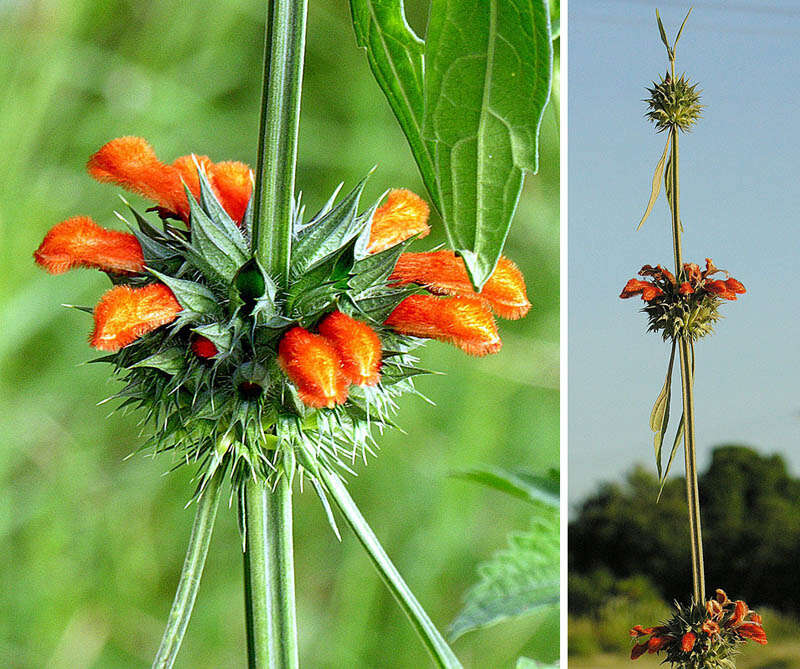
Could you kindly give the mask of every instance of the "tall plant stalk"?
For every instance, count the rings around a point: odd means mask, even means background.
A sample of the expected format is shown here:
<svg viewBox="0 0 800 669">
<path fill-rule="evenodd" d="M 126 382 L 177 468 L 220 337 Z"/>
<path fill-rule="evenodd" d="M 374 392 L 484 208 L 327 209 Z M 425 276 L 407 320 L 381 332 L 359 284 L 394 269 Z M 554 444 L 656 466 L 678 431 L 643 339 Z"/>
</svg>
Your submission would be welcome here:
<svg viewBox="0 0 800 669">
<path fill-rule="evenodd" d="M 693 345 L 690 335 L 681 335 L 678 342 L 682 387 L 682 398 L 684 421 L 684 446 L 687 502 L 689 521 L 693 590 L 693 598 L 695 602 L 703 602 L 705 597 L 704 566 L 697 468 L 694 413 L 694 368 Z M 671 195 L 668 199 L 671 210 L 675 273 L 679 280 L 683 272 L 680 208 L 679 151 L 679 131 L 677 127 L 669 129 L 671 142 L 669 179 Z M 675 76 L 674 52 L 670 60 L 671 76 Z"/>
<path fill-rule="evenodd" d="M 288 286 L 290 261 L 300 107 L 306 32 L 307 0 L 268 0 L 258 154 L 253 203 L 254 222 L 252 244 L 254 255 L 264 269 L 281 289 Z M 244 556 L 245 586 L 245 604 L 247 619 L 248 662 L 251 669 L 266 667 L 291 668 L 298 666 L 292 535 L 292 494 L 290 481 L 284 475 L 273 492 L 260 482 L 253 480 L 246 483 L 242 513 L 246 530 Z"/>
</svg>

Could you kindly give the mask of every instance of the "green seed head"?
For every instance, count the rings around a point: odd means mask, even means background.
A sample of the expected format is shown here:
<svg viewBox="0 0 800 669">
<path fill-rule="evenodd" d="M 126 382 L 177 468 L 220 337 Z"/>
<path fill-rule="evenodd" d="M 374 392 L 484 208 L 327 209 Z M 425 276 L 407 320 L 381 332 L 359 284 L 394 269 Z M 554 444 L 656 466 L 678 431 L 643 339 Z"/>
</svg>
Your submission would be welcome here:
<svg viewBox="0 0 800 669">
<path fill-rule="evenodd" d="M 697 84 L 690 84 L 684 74 L 674 80 L 668 72 L 658 83 L 653 82 L 653 87 L 647 89 L 651 96 L 645 100 L 649 108 L 645 115 L 654 123 L 658 132 L 672 128 L 676 128 L 685 132 L 691 130 L 701 115 L 703 107 L 700 103 L 700 93 L 697 89 Z"/>
</svg>

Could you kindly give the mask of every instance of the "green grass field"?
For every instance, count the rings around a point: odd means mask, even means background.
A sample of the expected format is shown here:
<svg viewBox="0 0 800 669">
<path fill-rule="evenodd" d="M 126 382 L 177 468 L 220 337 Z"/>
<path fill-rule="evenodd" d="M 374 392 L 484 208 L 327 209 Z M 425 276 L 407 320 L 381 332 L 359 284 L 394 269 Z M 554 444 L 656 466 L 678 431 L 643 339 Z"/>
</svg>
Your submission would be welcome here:
<svg viewBox="0 0 800 669">
<path fill-rule="evenodd" d="M 85 0 L 0 3 L 0 153 L 0 663 L 0 667 L 68 669 L 149 667 L 173 596 L 192 519 L 190 469 L 164 475 L 174 463 L 168 457 L 123 459 L 141 443 L 136 415 L 109 415 L 112 406 L 96 404 L 118 390 L 104 366 L 81 364 L 95 356 L 86 344 L 91 318 L 59 304 L 93 305 L 109 284 L 100 273 L 80 271 L 53 278 L 33 266 L 32 253 L 50 226 L 72 215 L 88 214 L 102 225 L 114 226 L 113 210 L 122 208 L 114 187 L 94 183 L 82 169 L 88 156 L 110 138 L 130 134 L 145 136 L 166 161 L 193 151 L 254 164 L 261 69 L 263 6 L 254 0 L 130 3 Z M 541 472 L 558 465 L 559 209 L 557 106 L 550 104 L 544 121 L 540 174 L 528 181 L 506 251 L 525 271 L 534 307 L 526 320 L 501 323 L 504 351 L 491 359 L 473 360 L 443 344 L 430 344 L 423 353 L 423 365 L 447 374 L 420 380 L 419 388 L 439 406 L 405 398 L 398 421 L 406 431 L 381 436 L 381 457 L 359 468 L 351 492 L 436 624 L 445 627 L 455 617 L 478 564 L 504 545 L 507 532 L 528 525 L 528 508 L 518 501 L 447 475 L 455 470 L 489 464 Z M 423 189 L 404 139 L 354 42 L 345 0 L 311 0 L 298 181 L 310 210 L 321 205 L 340 180 L 349 188 L 376 163 L 366 196 L 373 199 L 389 186 Z M 297 493 L 295 536 L 301 660 L 312 668 L 428 667 L 426 653 L 352 536 L 337 542 L 312 491 Z M 233 510 L 222 506 L 196 608 L 177 666 L 185 668 L 245 666 L 240 540 Z M 466 635 L 453 646 L 467 667 L 510 667 L 520 651 L 547 661 L 556 658 L 557 616 L 553 614 Z M 417 247 L 424 250 L 444 240 L 435 220 L 435 233 Z M 421 15 L 417 3 L 408 3 L 418 25 Z"/>
</svg>

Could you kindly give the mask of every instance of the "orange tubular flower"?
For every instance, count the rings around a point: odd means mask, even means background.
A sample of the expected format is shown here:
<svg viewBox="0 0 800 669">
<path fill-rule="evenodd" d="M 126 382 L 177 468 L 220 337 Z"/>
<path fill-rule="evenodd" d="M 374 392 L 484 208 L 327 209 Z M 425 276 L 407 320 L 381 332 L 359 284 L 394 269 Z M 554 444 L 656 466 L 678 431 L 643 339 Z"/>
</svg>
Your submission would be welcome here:
<svg viewBox="0 0 800 669">
<path fill-rule="evenodd" d="M 693 632 L 688 632 L 684 634 L 681 640 L 681 649 L 685 652 L 691 651 L 695 644 L 696 640 L 696 636 Z"/>
<path fill-rule="evenodd" d="M 349 382 L 356 385 L 375 386 L 379 381 L 382 356 L 380 339 L 375 331 L 368 325 L 337 310 L 328 315 L 318 326 L 319 333 L 330 342 L 339 356 L 342 366 L 342 372 Z"/>
<path fill-rule="evenodd" d="M 144 261 L 141 246 L 133 234 L 102 228 L 87 217 L 73 217 L 58 224 L 49 231 L 34 254 L 35 262 L 51 274 L 60 274 L 76 267 L 95 268 L 114 273 L 138 273 L 144 269 Z"/>
<path fill-rule="evenodd" d="M 109 182 L 117 184 L 156 202 L 163 216 L 174 216 L 188 222 L 189 216 L 189 205 L 184 189 L 184 182 L 195 197 L 199 197 L 199 183 L 194 160 L 206 171 L 210 182 L 224 208 L 235 221 L 240 222 L 249 200 L 252 187 L 249 168 L 242 163 L 232 162 L 214 163 L 204 156 L 182 156 L 171 165 L 164 164 L 157 157 L 152 147 L 144 139 L 128 136 L 110 141 L 91 157 L 87 166 L 90 175 L 100 182 Z"/>
<path fill-rule="evenodd" d="M 750 639 L 761 645 L 765 645 L 768 643 L 765 631 L 761 625 L 756 623 L 745 623 L 740 626 L 736 630 L 739 636 L 743 638 Z"/>
<path fill-rule="evenodd" d="M 517 319 L 523 317 L 530 308 L 523 276 L 515 264 L 505 257 L 501 257 L 496 268 L 479 294 L 475 292 L 470 281 L 463 260 L 447 249 L 441 251 L 422 253 L 405 253 L 401 255 L 390 278 L 402 285 L 412 283 L 422 285 L 432 293 L 458 296 L 467 298 L 480 299 L 493 309 L 499 316 L 509 319 Z"/>
<path fill-rule="evenodd" d="M 175 320 L 182 309 L 169 288 L 165 284 L 157 283 L 138 288 L 121 285 L 113 288 L 104 294 L 94 311 L 95 328 L 90 338 L 90 344 L 97 349 L 114 352 L 131 343 L 141 336 Z"/>
<path fill-rule="evenodd" d="M 657 286 L 649 282 L 636 279 L 630 279 L 627 283 L 619 297 L 625 299 L 641 294 L 642 300 L 646 301 L 650 301 L 663 294 L 663 291 Z"/>
<path fill-rule="evenodd" d="M 631 659 L 633 660 L 637 659 L 647 652 L 648 648 L 648 643 L 643 643 L 639 644 L 633 646 L 631 652 Z"/>
<path fill-rule="evenodd" d="M 341 368 L 341 361 L 334 347 L 322 336 L 313 334 L 298 325 L 285 333 L 278 346 L 278 360 L 281 367 L 297 388 L 301 399 L 306 405 L 316 408 L 326 407 L 331 408 L 346 401 L 348 393 L 348 382 Z"/>
<path fill-rule="evenodd" d="M 429 215 L 429 206 L 424 200 L 410 190 L 402 189 L 395 189 L 390 192 L 385 203 L 376 210 L 373 216 L 368 251 L 372 253 L 377 253 L 417 235 L 424 237 L 428 235 L 430 230 L 427 222 Z"/>
<path fill-rule="evenodd" d="M 497 352 L 502 346 L 492 314 L 475 300 L 459 297 L 443 298 L 427 295 L 412 295 L 401 302 L 385 321 L 386 325 L 403 334 L 426 338 L 432 338 L 454 344 L 469 354 L 481 356 Z"/>
<path fill-rule="evenodd" d="M 737 294 L 742 294 L 747 292 L 742 283 L 732 277 L 725 280 L 706 280 L 704 287 L 707 291 L 724 299 L 731 300 L 737 300 Z"/>
</svg>

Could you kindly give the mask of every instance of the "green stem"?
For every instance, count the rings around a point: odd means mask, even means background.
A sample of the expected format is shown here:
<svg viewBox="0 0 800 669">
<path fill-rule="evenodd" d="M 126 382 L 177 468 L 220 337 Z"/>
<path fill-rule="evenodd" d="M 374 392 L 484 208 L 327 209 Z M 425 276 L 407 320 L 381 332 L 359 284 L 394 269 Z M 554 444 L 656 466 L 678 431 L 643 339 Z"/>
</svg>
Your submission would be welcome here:
<svg viewBox="0 0 800 669">
<path fill-rule="evenodd" d="M 670 129 L 671 141 L 671 182 L 672 204 L 671 208 L 672 216 L 673 238 L 675 269 L 675 275 L 679 280 L 682 270 L 682 255 L 680 209 L 679 170 L 679 154 L 678 129 L 674 127 Z"/>
<path fill-rule="evenodd" d="M 289 274 L 299 121 L 305 42 L 307 0 L 268 0 L 268 7 L 264 61 L 264 71 L 254 203 L 253 251 L 263 267 L 278 284 L 285 288 L 288 284 Z"/>
<path fill-rule="evenodd" d="M 214 526 L 220 495 L 220 487 L 224 473 L 221 467 L 208 482 L 197 502 L 197 509 L 188 547 L 175 597 L 169 615 L 162 641 L 152 665 L 153 669 L 168 669 L 172 667 L 182 642 L 191 614 L 199 586 Z"/>
<path fill-rule="evenodd" d="M 415 597 L 391 561 L 372 530 L 356 505 L 340 478 L 335 474 L 330 472 L 324 467 L 319 467 L 319 475 L 352 529 L 367 552 L 378 572 L 420 636 L 439 667 L 451 669 L 460 669 L 462 666 L 457 658 Z"/>
<path fill-rule="evenodd" d="M 684 445 L 687 501 L 689 520 L 690 544 L 693 584 L 693 596 L 695 603 L 703 603 L 705 596 L 704 568 L 697 468 L 696 463 L 696 446 L 695 437 L 693 383 L 694 370 L 693 347 L 691 340 L 687 335 L 679 339 L 683 410 L 684 414 Z M 678 129 L 674 127 L 670 129 L 672 142 L 671 153 L 671 205 L 675 270 L 675 276 L 680 282 L 682 273 L 682 257 L 680 211 Z"/>
<path fill-rule="evenodd" d="M 689 337 L 682 337 L 679 342 L 682 385 L 682 392 L 684 415 L 684 436 L 687 502 L 689 515 L 690 545 L 693 581 L 693 598 L 696 603 L 702 603 L 705 599 L 704 567 L 698 481 L 696 458 L 693 391 L 694 387 L 694 358 L 693 345 Z"/>
<path fill-rule="evenodd" d="M 282 477 L 273 491 L 262 482 L 247 480 L 243 495 L 243 513 L 245 533 L 244 570 L 248 658 L 249 669 L 291 669 L 299 667 L 295 599 L 292 530 L 292 504 L 291 489 L 286 477 Z"/>
</svg>

